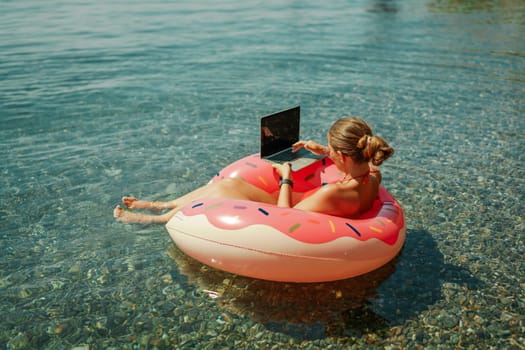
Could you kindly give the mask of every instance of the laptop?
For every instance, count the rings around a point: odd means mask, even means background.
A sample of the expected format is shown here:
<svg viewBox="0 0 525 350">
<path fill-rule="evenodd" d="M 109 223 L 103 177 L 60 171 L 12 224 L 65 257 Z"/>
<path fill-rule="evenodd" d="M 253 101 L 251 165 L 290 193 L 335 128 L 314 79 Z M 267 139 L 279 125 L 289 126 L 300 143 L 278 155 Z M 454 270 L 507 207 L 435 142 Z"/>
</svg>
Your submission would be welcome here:
<svg viewBox="0 0 525 350">
<path fill-rule="evenodd" d="M 316 155 L 302 148 L 296 152 L 292 152 L 292 148 L 293 144 L 300 140 L 300 106 L 291 108 L 262 117 L 260 121 L 260 133 L 261 137 L 260 146 L 260 157 L 264 160 L 273 163 L 281 163 L 290 162 L 292 166 L 292 171 L 297 171 L 325 157 Z"/>
</svg>

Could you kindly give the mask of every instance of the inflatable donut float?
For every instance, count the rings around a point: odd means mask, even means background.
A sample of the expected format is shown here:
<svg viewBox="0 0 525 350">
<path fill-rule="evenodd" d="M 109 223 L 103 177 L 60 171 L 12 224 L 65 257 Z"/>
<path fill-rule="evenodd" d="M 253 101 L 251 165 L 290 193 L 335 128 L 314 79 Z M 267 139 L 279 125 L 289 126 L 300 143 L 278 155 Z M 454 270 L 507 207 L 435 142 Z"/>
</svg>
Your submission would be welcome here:
<svg viewBox="0 0 525 350">
<path fill-rule="evenodd" d="M 288 282 L 320 282 L 344 279 L 367 273 L 382 266 L 391 260 L 401 251 L 405 238 L 405 223 L 403 211 L 400 205 L 384 187 L 380 188 L 372 208 L 356 219 L 351 219 L 255 202 L 222 198 L 207 199 L 194 202 L 182 208 L 166 225 L 170 237 L 183 252 L 206 265 L 235 274 L 259 279 Z M 210 182 L 229 177 L 241 178 L 270 193 L 279 191 L 279 179 L 271 164 L 261 160 L 257 153 L 232 163 L 217 174 Z M 294 191 L 305 192 L 326 184 L 340 180 L 344 176 L 329 159 L 323 159 L 294 173 Z"/>
</svg>

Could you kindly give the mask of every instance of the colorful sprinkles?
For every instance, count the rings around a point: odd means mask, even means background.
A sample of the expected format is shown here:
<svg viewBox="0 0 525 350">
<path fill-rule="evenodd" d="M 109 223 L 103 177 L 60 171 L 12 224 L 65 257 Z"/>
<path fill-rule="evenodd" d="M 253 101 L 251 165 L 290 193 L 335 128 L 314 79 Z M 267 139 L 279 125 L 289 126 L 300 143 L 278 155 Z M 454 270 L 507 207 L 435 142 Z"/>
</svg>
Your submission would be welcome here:
<svg viewBox="0 0 525 350">
<path fill-rule="evenodd" d="M 297 210 L 269 205 L 263 207 L 261 203 L 223 199 L 211 199 L 193 204 L 191 215 L 205 214 L 212 225 L 223 229 L 236 230 L 252 225 L 262 225 L 272 227 L 276 229 L 298 241 L 315 244 L 331 241 L 340 237 L 346 236 L 365 241 L 374 238 L 379 239 L 388 244 L 393 245 L 397 240 L 399 232 L 395 229 L 399 224 L 399 209 L 395 204 L 385 206 L 378 203 L 376 215 L 368 219 L 352 221 L 348 219 L 327 216 L 315 213 L 307 213 Z M 243 219 L 224 221 L 225 215 L 235 216 Z M 186 210 L 185 215 L 190 214 Z M 385 211 L 385 207 L 390 210 Z"/>
<path fill-rule="evenodd" d="M 361 237 L 361 234 L 355 227 L 348 223 L 346 223 L 344 224 L 355 232 L 357 236 Z"/>
<path fill-rule="evenodd" d="M 265 216 L 269 216 L 269 212 L 265 210 L 262 208 L 258 208 L 258 211 L 265 215 Z"/>
<path fill-rule="evenodd" d="M 293 225 L 289 228 L 289 232 L 292 233 L 302 225 L 299 223 L 297 223 Z"/>
</svg>

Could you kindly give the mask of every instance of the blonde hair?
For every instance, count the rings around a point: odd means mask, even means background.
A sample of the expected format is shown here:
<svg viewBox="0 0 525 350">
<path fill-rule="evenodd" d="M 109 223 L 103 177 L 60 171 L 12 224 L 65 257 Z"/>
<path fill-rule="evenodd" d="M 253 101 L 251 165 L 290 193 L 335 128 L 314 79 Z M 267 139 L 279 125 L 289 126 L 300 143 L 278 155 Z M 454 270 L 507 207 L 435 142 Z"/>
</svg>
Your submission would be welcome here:
<svg viewBox="0 0 525 350">
<path fill-rule="evenodd" d="M 336 121 L 329 130 L 328 134 L 330 144 L 335 151 L 339 151 L 343 154 L 352 158 L 352 160 L 358 163 L 369 162 L 377 166 L 392 155 L 394 151 L 383 138 L 373 135 L 372 130 L 368 123 L 361 119 L 356 117 L 345 117 Z"/>
</svg>

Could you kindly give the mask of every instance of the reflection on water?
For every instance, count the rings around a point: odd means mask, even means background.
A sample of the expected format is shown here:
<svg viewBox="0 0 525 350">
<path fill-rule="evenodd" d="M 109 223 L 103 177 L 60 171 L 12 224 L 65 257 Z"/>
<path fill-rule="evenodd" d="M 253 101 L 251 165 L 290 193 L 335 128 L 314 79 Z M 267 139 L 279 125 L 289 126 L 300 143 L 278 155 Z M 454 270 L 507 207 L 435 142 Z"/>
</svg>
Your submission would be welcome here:
<svg viewBox="0 0 525 350">
<path fill-rule="evenodd" d="M 301 338 L 322 338 L 328 336 L 341 336 L 346 334 L 377 331 L 386 326 L 385 320 L 368 309 L 369 299 L 375 296 L 377 287 L 395 271 L 395 260 L 374 272 L 348 280 L 326 283 L 304 284 L 282 283 L 252 279 L 234 275 L 209 268 L 189 258 L 173 245 L 168 254 L 175 260 L 177 268 L 187 277 L 189 283 L 197 285 L 202 292 L 210 294 L 222 308 L 238 315 L 247 315 L 255 321 L 265 324 L 268 329 L 285 333 Z M 348 317 L 353 314 L 357 317 Z"/>
<path fill-rule="evenodd" d="M 282 283 L 245 278 L 210 268 L 190 258 L 173 245 L 169 249 L 168 254 L 175 262 L 177 269 L 187 278 L 189 283 L 198 286 L 199 290 L 208 295 L 217 302 L 220 307 L 238 315 L 248 315 L 255 321 L 263 323 L 269 329 L 289 334 L 300 339 L 323 338 L 327 336 L 360 336 L 371 333 L 382 334 L 392 325 L 401 324 L 429 307 L 442 298 L 441 289 L 443 283 L 458 283 L 468 290 L 478 288 L 483 284 L 465 269 L 444 263 L 442 253 L 438 250 L 434 239 L 425 231 L 408 232 L 409 237 L 403 250 L 398 257 L 384 266 L 370 273 L 350 279 L 326 283 L 295 284 L 291 283 Z"/>
<path fill-rule="evenodd" d="M 372 2 L 372 7 L 368 9 L 369 12 L 384 13 L 396 13 L 399 11 L 399 7 L 397 5 L 397 1 L 395 0 L 377 0 Z"/>
</svg>

